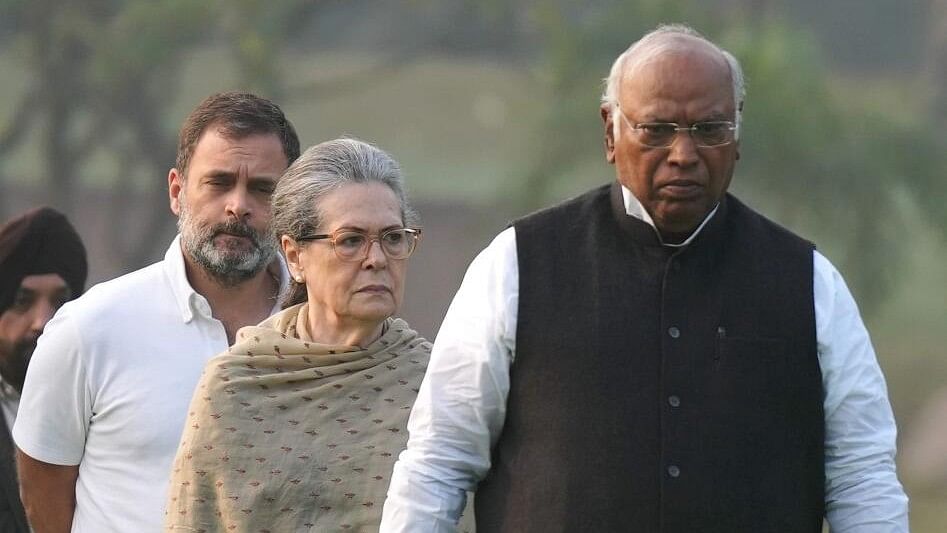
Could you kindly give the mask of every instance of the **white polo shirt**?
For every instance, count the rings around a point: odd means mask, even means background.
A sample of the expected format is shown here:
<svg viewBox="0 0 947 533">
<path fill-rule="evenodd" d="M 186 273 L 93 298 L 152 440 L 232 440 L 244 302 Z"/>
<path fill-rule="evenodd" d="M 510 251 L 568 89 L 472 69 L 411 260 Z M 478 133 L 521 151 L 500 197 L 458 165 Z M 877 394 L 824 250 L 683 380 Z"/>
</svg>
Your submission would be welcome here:
<svg viewBox="0 0 947 533">
<path fill-rule="evenodd" d="M 73 532 L 90 533 L 160 532 L 162 527 L 167 486 L 171 464 L 177 448 L 191 397 L 206 361 L 229 347 L 224 325 L 212 316 L 209 302 L 191 288 L 186 276 L 183 256 L 177 236 L 162 261 L 96 286 L 78 299 L 64 305 L 45 328 L 29 366 L 13 434 L 17 446 L 30 457 L 52 464 L 79 465 Z M 281 271 L 281 287 L 288 283 L 284 265 Z"/>
</svg>

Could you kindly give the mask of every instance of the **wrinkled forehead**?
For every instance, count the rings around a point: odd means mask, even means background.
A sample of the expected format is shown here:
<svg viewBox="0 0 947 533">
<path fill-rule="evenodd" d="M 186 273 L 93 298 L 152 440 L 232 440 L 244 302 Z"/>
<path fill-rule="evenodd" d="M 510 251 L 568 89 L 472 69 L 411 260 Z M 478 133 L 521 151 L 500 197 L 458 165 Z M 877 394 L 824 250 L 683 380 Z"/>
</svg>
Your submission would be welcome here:
<svg viewBox="0 0 947 533">
<path fill-rule="evenodd" d="M 403 217 L 399 200 L 395 192 L 385 183 L 375 181 L 346 183 L 336 188 L 321 199 L 316 207 L 323 216 L 323 225 L 332 230 L 342 227 L 375 231 L 381 228 L 400 225 Z"/>
<path fill-rule="evenodd" d="M 636 69 L 655 61 L 660 61 L 662 57 L 683 55 L 702 58 L 708 62 L 714 64 L 729 76 L 729 66 L 723 53 L 718 47 L 706 40 L 687 34 L 668 33 L 654 36 L 648 40 L 639 42 L 626 55 L 623 66 L 625 75 L 633 74 Z"/>
<path fill-rule="evenodd" d="M 665 119 L 677 118 L 678 114 L 695 115 L 698 119 L 706 115 L 717 115 L 728 118 L 732 116 L 735 110 L 732 81 L 729 64 L 720 51 L 708 43 L 688 36 L 671 36 L 645 45 L 634 50 L 626 59 L 618 92 L 619 101 L 626 111 L 654 114 L 653 120 L 663 115 Z"/>
<path fill-rule="evenodd" d="M 729 64 L 720 49 L 708 42 L 690 35 L 676 34 L 659 35 L 647 42 L 640 43 L 627 53 L 622 66 L 622 84 L 653 72 L 664 72 L 683 75 L 687 72 L 675 72 L 675 69 L 687 64 L 690 68 L 697 66 L 723 83 L 732 84 L 732 79 Z"/>
</svg>

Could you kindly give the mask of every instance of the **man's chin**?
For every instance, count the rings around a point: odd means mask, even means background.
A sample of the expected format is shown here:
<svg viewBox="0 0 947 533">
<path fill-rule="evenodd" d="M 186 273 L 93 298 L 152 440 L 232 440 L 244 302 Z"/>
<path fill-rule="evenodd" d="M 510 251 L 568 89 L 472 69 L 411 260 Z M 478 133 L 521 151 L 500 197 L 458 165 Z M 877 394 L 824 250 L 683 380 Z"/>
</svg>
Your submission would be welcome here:
<svg viewBox="0 0 947 533">
<path fill-rule="evenodd" d="M 222 265 L 227 265 L 239 269 L 239 265 L 243 265 L 257 262 L 259 259 L 259 254 L 256 249 L 247 249 L 225 248 L 215 247 L 214 252 L 214 261 Z"/>
<path fill-rule="evenodd" d="M 252 240 L 243 238 L 232 238 L 222 239 L 218 237 L 211 241 L 205 243 L 200 251 L 209 263 L 216 265 L 218 270 L 227 270 L 231 269 L 244 270 L 250 265 L 255 265 L 262 261 L 263 252 Z"/>
<path fill-rule="evenodd" d="M 714 204 L 709 205 L 705 198 L 685 201 L 665 201 L 658 205 L 653 219 L 662 229 L 666 228 L 671 231 L 679 232 L 692 230 L 701 224 L 712 209 Z"/>
<path fill-rule="evenodd" d="M 236 286 L 254 277 L 266 268 L 269 261 L 259 253 L 231 253 L 215 250 L 214 254 L 204 256 L 203 260 L 198 261 L 207 273 L 221 284 L 228 287 Z"/>
</svg>

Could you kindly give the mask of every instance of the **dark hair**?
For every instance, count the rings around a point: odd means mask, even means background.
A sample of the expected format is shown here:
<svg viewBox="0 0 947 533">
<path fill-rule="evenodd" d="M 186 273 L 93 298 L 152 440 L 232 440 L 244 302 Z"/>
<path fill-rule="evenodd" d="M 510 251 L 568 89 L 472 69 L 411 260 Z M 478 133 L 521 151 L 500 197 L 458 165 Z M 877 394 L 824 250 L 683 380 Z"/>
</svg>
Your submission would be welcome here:
<svg viewBox="0 0 947 533">
<path fill-rule="evenodd" d="M 225 92 L 211 95 L 201 102 L 190 114 L 185 121 L 180 131 L 175 167 L 182 177 L 186 177 L 188 165 L 199 139 L 210 126 L 216 126 L 221 135 L 229 138 L 238 139 L 257 134 L 274 134 L 278 136 L 289 165 L 300 155 L 300 144 L 296 131 L 279 106 L 264 98 L 245 92 Z"/>
</svg>

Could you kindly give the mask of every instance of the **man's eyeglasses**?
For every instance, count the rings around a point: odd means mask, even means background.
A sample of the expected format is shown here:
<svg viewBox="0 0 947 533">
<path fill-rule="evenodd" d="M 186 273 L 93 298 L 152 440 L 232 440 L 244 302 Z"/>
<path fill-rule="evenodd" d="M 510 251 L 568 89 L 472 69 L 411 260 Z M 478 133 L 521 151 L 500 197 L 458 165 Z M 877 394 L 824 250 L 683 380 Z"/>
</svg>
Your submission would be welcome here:
<svg viewBox="0 0 947 533">
<path fill-rule="evenodd" d="M 371 244 L 377 240 L 383 252 L 389 259 L 397 260 L 406 259 L 413 253 L 421 236 L 421 231 L 417 229 L 405 228 L 396 228 L 384 231 L 378 234 L 370 235 L 360 231 L 350 230 L 338 230 L 330 234 L 320 234 L 303 236 L 297 239 L 298 241 L 329 240 L 337 257 L 344 261 L 362 261 L 367 257 Z"/>
<path fill-rule="evenodd" d="M 707 121 L 697 122 L 689 126 L 681 126 L 677 123 L 663 122 L 652 122 L 632 124 L 622 110 L 616 105 L 619 114 L 626 125 L 636 133 L 635 139 L 642 145 L 657 148 L 666 148 L 671 146 L 678 132 L 688 132 L 696 145 L 700 147 L 716 147 L 726 145 L 734 141 L 736 128 L 735 123 L 728 121 Z"/>
</svg>

